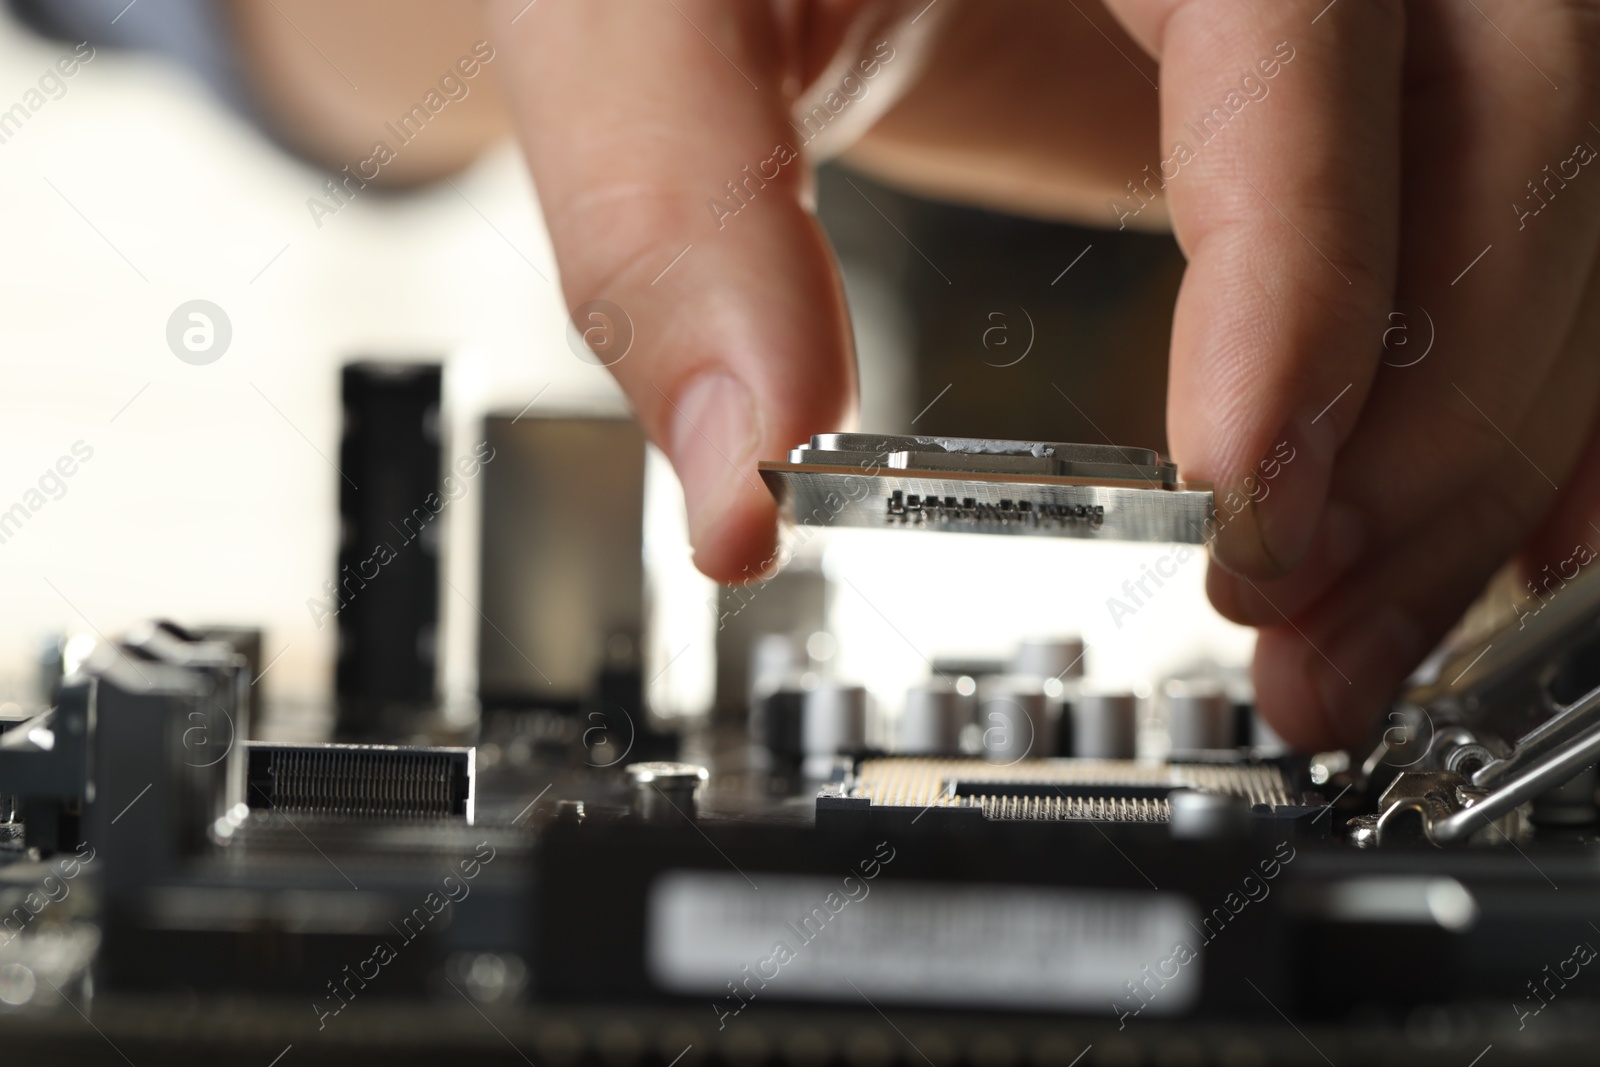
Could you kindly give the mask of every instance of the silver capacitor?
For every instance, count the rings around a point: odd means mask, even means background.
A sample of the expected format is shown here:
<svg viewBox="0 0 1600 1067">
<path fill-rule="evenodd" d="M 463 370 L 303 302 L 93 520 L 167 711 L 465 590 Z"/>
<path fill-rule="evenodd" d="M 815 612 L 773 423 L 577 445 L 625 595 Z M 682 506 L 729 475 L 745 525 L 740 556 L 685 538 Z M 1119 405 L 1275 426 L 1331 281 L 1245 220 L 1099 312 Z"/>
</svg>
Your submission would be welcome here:
<svg viewBox="0 0 1600 1067">
<path fill-rule="evenodd" d="M 1084 672 L 1084 645 L 1080 638 L 1073 637 L 1026 640 L 1019 644 L 1011 659 L 1010 674 L 1064 680 L 1083 677 Z"/>
<path fill-rule="evenodd" d="M 802 716 L 801 747 L 808 760 L 817 757 L 828 757 L 860 751 L 866 747 L 867 719 L 867 693 L 863 687 L 832 682 L 822 682 L 805 693 Z"/>
<path fill-rule="evenodd" d="M 763 697 L 791 680 L 800 676 L 811 666 L 802 640 L 791 634 L 765 633 L 757 636 L 751 641 L 747 663 L 748 700 L 753 706 Z"/>
<path fill-rule="evenodd" d="M 1234 749 L 1237 744 L 1237 712 L 1226 691 L 1219 683 L 1209 680 L 1173 679 L 1164 684 L 1163 694 L 1172 752 L 1191 752 Z"/>
<path fill-rule="evenodd" d="M 1133 759 L 1136 754 L 1138 700 L 1134 693 L 1126 690 L 1085 687 L 1076 694 L 1070 704 L 1073 740 L 1073 755 L 1082 758 L 1105 759 Z"/>
<path fill-rule="evenodd" d="M 1055 755 L 1055 723 L 1052 712 L 1060 706 L 1047 697 L 1037 677 L 997 676 L 986 680 L 979 690 L 978 726 L 981 730 L 982 754 L 990 761 L 1008 764 L 1027 758 L 1046 758 Z"/>
<path fill-rule="evenodd" d="M 672 762 L 642 762 L 629 765 L 626 769 L 633 786 L 633 811 L 637 817 L 647 822 L 670 822 L 697 817 L 698 791 L 709 776 L 707 769 L 701 765 Z"/>
<path fill-rule="evenodd" d="M 896 728 L 895 749 L 900 754 L 954 756 L 961 754 L 961 734 L 963 729 L 974 721 L 976 702 L 971 681 L 934 678 L 907 691 L 904 709 Z"/>
</svg>

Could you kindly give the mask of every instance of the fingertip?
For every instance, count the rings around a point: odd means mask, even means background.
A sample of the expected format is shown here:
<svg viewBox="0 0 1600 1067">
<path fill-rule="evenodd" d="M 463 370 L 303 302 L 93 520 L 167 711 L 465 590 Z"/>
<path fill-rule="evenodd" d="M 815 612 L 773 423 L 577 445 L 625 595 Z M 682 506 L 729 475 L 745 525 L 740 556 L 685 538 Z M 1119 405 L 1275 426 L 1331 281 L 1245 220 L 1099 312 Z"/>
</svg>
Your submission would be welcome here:
<svg viewBox="0 0 1600 1067">
<path fill-rule="evenodd" d="M 1214 557 L 1208 566 L 1206 577 L 1206 589 L 1209 600 L 1217 612 L 1230 621 L 1244 625 L 1253 625 L 1252 621 L 1242 616 L 1240 604 L 1240 581 L 1237 576 L 1222 566 Z"/>
<path fill-rule="evenodd" d="M 1327 641 L 1293 626 L 1263 630 L 1258 640 L 1253 669 L 1260 711 L 1287 742 L 1303 750 L 1361 745 L 1380 712 L 1389 705 L 1410 673 L 1428 650 L 1424 631 L 1406 612 L 1394 605 L 1383 605 L 1362 614 Z"/>
<path fill-rule="evenodd" d="M 1295 750 L 1308 753 L 1340 747 L 1341 734 L 1327 714 L 1307 660 L 1309 648 L 1291 629 L 1264 629 L 1259 633 L 1252 669 L 1257 711 L 1283 740 Z"/>
<path fill-rule="evenodd" d="M 758 579 L 772 568 L 776 536 L 776 504 L 756 472 L 756 459 L 763 442 L 764 419 L 751 389 L 732 371 L 721 366 L 699 370 L 667 400 L 667 451 L 682 485 L 695 566 L 719 582 L 734 584 Z"/>
<path fill-rule="evenodd" d="M 777 567 L 777 512 L 775 502 L 764 489 L 759 493 L 741 484 L 731 499 L 716 513 L 707 517 L 691 534 L 695 567 L 721 584 L 738 585 L 768 577 Z"/>
<path fill-rule="evenodd" d="M 1282 571 L 1265 549 L 1253 503 L 1246 502 L 1237 513 L 1227 513 L 1220 493 L 1215 510 L 1217 530 L 1212 546 L 1212 559 L 1215 565 L 1234 575 L 1245 575 L 1263 578 L 1277 576 Z"/>
<path fill-rule="evenodd" d="M 1367 528 L 1359 510 L 1338 500 L 1330 500 L 1324 508 L 1323 517 L 1308 551 L 1295 571 L 1277 580 L 1243 578 L 1214 560 L 1207 577 L 1207 591 L 1215 608 L 1227 619 L 1245 626 L 1270 626 L 1300 615 L 1330 592 L 1363 556 L 1367 542 Z"/>
<path fill-rule="evenodd" d="M 1277 579 L 1295 570 L 1308 556 L 1324 519 L 1335 444 L 1318 438 L 1313 448 L 1308 436 L 1292 424 L 1279 431 L 1264 457 L 1241 473 L 1233 473 L 1214 494 L 1217 529 L 1213 556 L 1222 566 L 1236 574 L 1254 579 Z"/>
<path fill-rule="evenodd" d="M 1334 638 L 1325 655 L 1318 654 L 1324 662 L 1313 667 L 1329 721 L 1345 745 L 1355 744 L 1364 739 L 1380 712 L 1391 704 L 1407 677 L 1428 651 L 1424 633 L 1417 621 L 1396 604 L 1376 606 L 1361 614 Z"/>
</svg>

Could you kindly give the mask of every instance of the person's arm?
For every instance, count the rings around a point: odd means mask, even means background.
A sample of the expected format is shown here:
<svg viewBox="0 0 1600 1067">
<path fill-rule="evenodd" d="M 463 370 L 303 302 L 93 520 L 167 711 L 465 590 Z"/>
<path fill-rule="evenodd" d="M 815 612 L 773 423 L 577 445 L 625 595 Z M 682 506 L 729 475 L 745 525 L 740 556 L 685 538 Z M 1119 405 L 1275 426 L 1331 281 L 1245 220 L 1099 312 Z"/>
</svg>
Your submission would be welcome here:
<svg viewBox="0 0 1600 1067">
<path fill-rule="evenodd" d="M 396 150 L 392 160 L 375 169 L 379 186 L 402 187 L 438 178 L 464 168 L 491 143 L 509 133 L 495 63 L 479 63 L 472 49 L 489 38 L 481 4 L 425 0 L 231 0 L 227 7 L 243 74 L 255 104 L 281 140 L 334 172 L 372 158 L 375 141 L 383 140 Z M 386 128 L 410 113 L 430 91 L 447 102 L 421 134 L 404 145 Z M 465 57 L 479 72 L 467 78 L 458 66 Z M 453 76 L 454 83 L 441 87 L 442 80 Z"/>
</svg>

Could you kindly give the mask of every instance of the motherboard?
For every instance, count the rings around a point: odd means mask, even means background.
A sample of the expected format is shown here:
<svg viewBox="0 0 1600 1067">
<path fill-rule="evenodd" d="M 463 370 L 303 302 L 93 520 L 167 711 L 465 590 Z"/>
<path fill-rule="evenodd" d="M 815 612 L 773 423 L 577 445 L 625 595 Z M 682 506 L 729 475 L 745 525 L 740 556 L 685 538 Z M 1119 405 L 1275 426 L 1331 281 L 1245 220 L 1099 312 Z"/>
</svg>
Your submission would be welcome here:
<svg viewBox="0 0 1600 1067">
<path fill-rule="evenodd" d="M 1320 753 L 1290 753 L 1259 717 L 1242 676 L 1198 673 L 1125 689 L 1090 680 L 1082 641 L 1058 635 L 1022 643 L 1007 658 L 943 658 L 892 708 L 794 656 L 744 679 L 733 711 L 670 724 L 652 715 L 625 646 L 612 639 L 588 689 L 563 702 L 489 696 L 470 727 L 353 698 L 335 739 L 313 742 L 261 736 L 259 633 L 153 622 L 55 660 L 43 699 L 0 720 L 0 1045 L 5 1063 L 430 1063 L 823 1065 L 1442 1064 L 1579 1063 L 1600 1042 L 1600 988 L 1585 969 L 1600 941 L 1600 579 L 1582 574 L 1539 617 L 1461 633 L 1422 668 L 1363 747 Z M 792 523 L 893 528 L 885 538 L 953 532 L 1203 543 L 1213 501 L 1151 451 L 1051 443 L 827 434 L 760 470 Z"/>
</svg>

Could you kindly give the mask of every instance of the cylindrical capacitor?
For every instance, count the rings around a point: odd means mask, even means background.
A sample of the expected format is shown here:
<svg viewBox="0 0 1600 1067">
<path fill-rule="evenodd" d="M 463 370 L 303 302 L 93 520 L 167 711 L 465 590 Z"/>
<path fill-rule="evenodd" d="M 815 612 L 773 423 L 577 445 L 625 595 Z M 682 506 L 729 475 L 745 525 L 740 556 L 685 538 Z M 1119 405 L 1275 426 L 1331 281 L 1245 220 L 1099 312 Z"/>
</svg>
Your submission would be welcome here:
<svg viewBox="0 0 1600 1067">
<path fill-rule="evenodd" d="M 962 693 L 957 682 L 942 678 L 934 678 L 907 691 L 904 711 L 897 726 L 895 751 L 910 755 L 961 755 L 960 737 L 962 729 L 974 721 L 975 700 L 970 691 Z"/>
<path fill-rule="evenodd" d="M 752 707 L 764 696 L 803 674 L 810 666 L 804 642 L 790 634 L 764 633 L 755 638 L 749 649 L 747 678 L 749 699 Z"/>
<path fill-rule="evenodd" d="M 1014 763 L 1025 758 L 1047 758 L 1055 754 L 1053 707 L 1040 685 L 1040 679 L 998 676 L 987 680 L 980 688 L 978 717 L 983 755 L 991 761 L 1006 764 Z"/>
<path fill-rule="evenodd" d="M 798 683 L 784 684 L 760 697 L 752 704 L 750 723 L 751 740 L 766 750 L 776 765 L 785 761 L 797 761 L 803 756 L 802 739 L 803 710 L 807 692 Z"/>
<path fill-rule="evenodd" d="M 1233 749 L 1237 743 L 1236 709 L 1222 686 L 1214 681 L 1174 679 L 1167 682 L 1163 689 L 1171 748 L 1172 752 L 1189 752 Z"/>
<path fill-rule="evenodd" d="M 1125 690 L 1085 688 L 1075 695 L 1070 704 L 1073 734 L 1073 755 L 1082 758 L 1107 759 L 1133 759 L 1136 753 L 1137 713 L 1137 696 Z"/>
<path fill-rule="evenodd" d="M 634 788 L 633 809 L 635 815 L 647 822 L 669 822 L 685 818 L 694 819 L 697 813 L 697 795 L 699 788 L 709 777 L 706 767 L 693 764 L 670 762 L 643 762 L 630 765 L 627 770 Z"/>
<path fill-rule="evenodd" d="M 805 693 L 802 722 L 802 749 L 807 757 L 830 756 L 861 751 L 866 745 L 867 693 L 862 686 L 823 682 Z"/>
<path fill-rule="evenodd" d="M 1019 644 L 1012 658 L 1009 672 L 1014 675 L 1062 679 L 1083 677 L 1084 671 L 1084 647 L 1082 641 L 1074 636 L 1057 638 L 1028 640 Z"/>
</svg>

